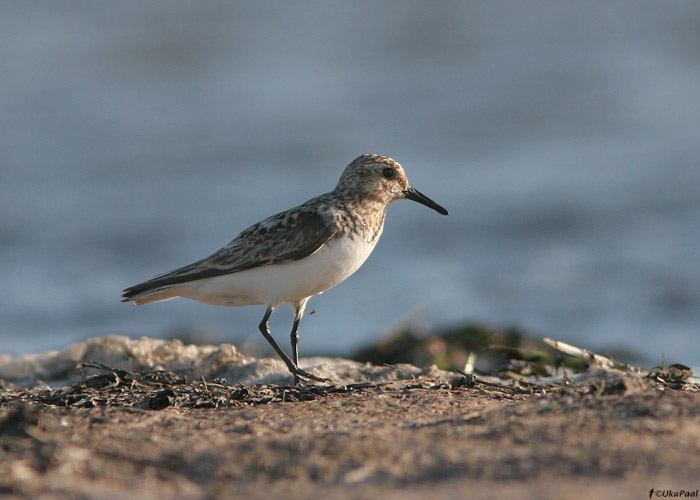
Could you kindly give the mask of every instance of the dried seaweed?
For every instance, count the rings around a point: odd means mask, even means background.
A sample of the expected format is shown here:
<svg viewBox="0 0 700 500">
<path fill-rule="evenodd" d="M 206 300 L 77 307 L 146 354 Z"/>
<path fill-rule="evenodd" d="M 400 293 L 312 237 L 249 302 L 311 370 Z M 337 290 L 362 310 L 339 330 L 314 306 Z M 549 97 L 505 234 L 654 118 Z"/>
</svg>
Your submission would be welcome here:
<svg viewBox="0 0 700 500">
<path fill-rule="evenodd" d="M 456 377 L 451 383 L 435 379 L 417 379 L 379 383 L 359 383 L 344 385 L 311 385 L 301 386 L 263 385 L 245 386 L 241 384 L 229 384 L 226 380 L 216 379 L 212 381 L 194 380 L 166 371 L 153 371 L 141 373 L 121 369 L 94 362 L 81 364 L 81 369 L 97 370 L 97 373 L 85 375 L 80 382 L 57 389 L 38 389 L 6 390 L 0 393 L 0 403 L 15 400 L 32 401 L 48 405 L 81 408 L 89 408 L 102 406 L 123 407 L 133 407 L 148 410 L 161 410 L 168 407 L 183 408 L 216 408 L 286 402 L 310 401 L 336 394 L 350 394 L 373 390 L 408 390 L 421 388 L 442 389 L 454 389 L 474 386 L 474 377 Z"/>
</svg>

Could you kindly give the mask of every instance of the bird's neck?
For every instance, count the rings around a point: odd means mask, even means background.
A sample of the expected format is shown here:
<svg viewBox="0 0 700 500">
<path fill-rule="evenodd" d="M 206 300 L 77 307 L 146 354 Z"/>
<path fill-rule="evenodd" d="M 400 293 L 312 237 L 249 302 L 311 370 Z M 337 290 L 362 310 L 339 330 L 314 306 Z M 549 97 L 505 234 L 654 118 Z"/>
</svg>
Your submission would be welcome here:
<svg viewBox="0 0 700 500">
<path fill-rule="evenodd" d="M 382 232 L 386 211 L 386 204 L 378 200 L 368 198 L 343 201 L 338 207 L 337 221 L 343 234 L 352 238 L 358 237 L 368 242 L 376 242 Z"/>
</svg>

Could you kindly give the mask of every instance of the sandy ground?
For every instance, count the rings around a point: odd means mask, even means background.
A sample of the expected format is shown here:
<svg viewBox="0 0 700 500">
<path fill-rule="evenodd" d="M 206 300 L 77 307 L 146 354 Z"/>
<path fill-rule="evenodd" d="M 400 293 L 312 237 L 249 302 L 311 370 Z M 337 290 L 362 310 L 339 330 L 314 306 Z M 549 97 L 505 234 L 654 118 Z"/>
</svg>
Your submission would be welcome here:
<svg viewBox="0 0 700 500">
<path fill-rule="evenodd" d="M 521 499 L 650 498 L 650 489 L 696 492 L 700 486 L 700 394 L 695 385 L 676 385 L 674 389 L 657 382 L 617 376 L 605 382 L 554 387 L 499 387 L 468 377 L 447 382 L 428 377 L 378 384 L 297 388 L 274 386 L 248 386 L 186 381 L 167 374 L 145 377 L 117 371 L 93 376 L 78 384 L 58 390 L 5 387 L 0 393 L 0 493 L 4 498 L 185 499 L 216 498 L 516 498 Z"/>
</svg>

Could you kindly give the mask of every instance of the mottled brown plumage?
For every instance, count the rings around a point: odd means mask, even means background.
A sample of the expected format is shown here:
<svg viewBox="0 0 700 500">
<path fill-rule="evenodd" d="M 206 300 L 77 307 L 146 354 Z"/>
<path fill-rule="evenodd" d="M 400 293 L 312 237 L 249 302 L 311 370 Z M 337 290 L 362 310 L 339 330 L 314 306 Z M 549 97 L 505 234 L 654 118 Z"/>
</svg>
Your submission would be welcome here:
<svg viewBox="0 0 700 500">
<path fill-rule="evenodd" d="M 210 256 L 126 289 L 123 295 L 125 301 L 145 292 L 186 282 L 228 274 L 263 266 L 299 260 L 309 256 L 332 238 L 344 235 L 351 238 L 361 238 L 371 242 L 381 235 L 387 206 L 391 201 L 403 197 L 402 192 L 410 186 L 401 164 L 386 156 L 368 154 L 356 158 L 344 171 L 338 183 L 333 191 L 316 197 L 290 210 L 276 214 L 247 228 L 228 244 Z M 390 183 L 376 172 L 384 168 L 392 168 L 397 173 Z M 391 189 L 384 189 L 387 183 Z"/>
<path fill-rule="evenodd" d="M 358 157 L 346 167 L 333 191 L 314 198 L 292 209 L 272 216 L 247 228 L 227 245 L 206 258 L 126 289 L 123 293 L 123 300 L 143 304 L 167 300 L 180 296 L 212 304 L 232 306 L 266 304 L 268 308 L 260 328 L 294 375 L 319 380 L 298 367 L 294 336 L 309 297 L 318 294 L 344 280 L 358 268 L 370 254 L 382 232 L 387 206 L 395 200 L 405 198 L 419 202 L 443 214 L 448 214 L 445 209 L 411 187 L 402 166 L 394 160 L 385 156 L 369 154 Z M 297 310 L 292 335 L 294 361 L 290 361 L 267 332 L 267 319 L 279 303 L 289 303 Z"/>
</svg>

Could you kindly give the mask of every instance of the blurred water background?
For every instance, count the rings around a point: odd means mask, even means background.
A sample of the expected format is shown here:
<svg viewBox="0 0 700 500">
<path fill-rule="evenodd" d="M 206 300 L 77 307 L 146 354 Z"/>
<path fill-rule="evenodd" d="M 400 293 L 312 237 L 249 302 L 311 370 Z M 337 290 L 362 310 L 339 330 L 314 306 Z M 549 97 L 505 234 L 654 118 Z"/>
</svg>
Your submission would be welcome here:
<svg viewBox="0 0 700 500">
<path fill-rule="evenodd" d="M 0 12 L 0 352 L 15 354 L 61 348 L 75 341 L 106 334 L 164 337 L 193 332 L 215 343 L 256 339 L 263 307 L 227 309 L 180 300 L 139 308 L 119 302 L 120 289 L 210 254 L 252 223 L 332 189 L 345 165 L 361 152 L 388 154 L 404 164 L 413 185 L 452 211 L 448 218 L 406 200 L 390 206 L 383 239 L 361 271 L 335 289 L 311 300 L 302 328 L 302 352 L 349 353 L 419 306 L 431 327 L 472 320 L 522 328 L 592 349 L 629 346 L 656 362 L 665 359 L 700 365 L 700 4 L 695 2 L 406 2 L 167 2 L 132 0 L 115 2 L 2 2 Z M 285 344 L 293 315 L 285 311 L 272 321 L 273 332 Z"/>
</svg>

